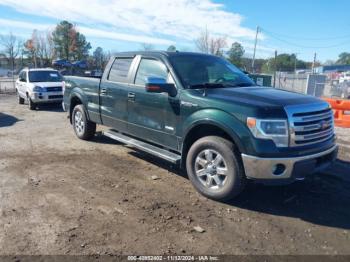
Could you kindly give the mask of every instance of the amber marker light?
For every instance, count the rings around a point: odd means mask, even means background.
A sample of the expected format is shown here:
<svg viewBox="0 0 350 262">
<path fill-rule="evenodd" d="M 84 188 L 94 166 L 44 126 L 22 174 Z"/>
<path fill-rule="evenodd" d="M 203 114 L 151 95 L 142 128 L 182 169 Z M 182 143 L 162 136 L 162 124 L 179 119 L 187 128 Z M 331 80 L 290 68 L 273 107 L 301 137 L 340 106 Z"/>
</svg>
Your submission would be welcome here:
<svg viewBox="0 0 350 262">
<path fill-rule="evenodd" d="M 248 117 L 247 120 L 247 125 L 249 128 L 253 128 L 256 127 L 256 118 L 250 117 Z"/>
</svg>

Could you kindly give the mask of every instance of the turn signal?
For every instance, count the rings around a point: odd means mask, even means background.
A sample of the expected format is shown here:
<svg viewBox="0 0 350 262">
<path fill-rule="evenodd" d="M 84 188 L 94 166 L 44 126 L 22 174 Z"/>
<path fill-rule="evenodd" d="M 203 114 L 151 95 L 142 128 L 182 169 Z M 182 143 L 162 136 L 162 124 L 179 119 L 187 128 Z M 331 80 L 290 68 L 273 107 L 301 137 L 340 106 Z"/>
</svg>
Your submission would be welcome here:
<svg viewBox="0 0 350 262">
<path fill-rule="evenodd" d="M 248 117 L 247 120 L 247 125 L 249 128 L 253 128 L 256 127 L 256 118 Z"/>
</svg>

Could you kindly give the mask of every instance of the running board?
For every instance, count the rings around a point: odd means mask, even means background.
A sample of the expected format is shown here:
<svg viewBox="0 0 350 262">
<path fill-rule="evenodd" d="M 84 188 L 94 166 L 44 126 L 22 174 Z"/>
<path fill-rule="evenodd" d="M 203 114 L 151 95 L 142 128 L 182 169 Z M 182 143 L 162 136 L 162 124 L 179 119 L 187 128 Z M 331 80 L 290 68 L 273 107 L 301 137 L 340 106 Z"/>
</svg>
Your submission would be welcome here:
<svg viewBox="0 0 350 262">
<path fill-rule="evenodd" d="M 142 141 L 135 139 L 112 130 L 107 130 L 109 131 L 103 131 L 102 134 L 112 139 L 120 142 L 134 147 L 143 151 L 161 158 L 175 164 L 178 164 L 181 159 L 181 156 L 177 154 Z"/>
</svg>

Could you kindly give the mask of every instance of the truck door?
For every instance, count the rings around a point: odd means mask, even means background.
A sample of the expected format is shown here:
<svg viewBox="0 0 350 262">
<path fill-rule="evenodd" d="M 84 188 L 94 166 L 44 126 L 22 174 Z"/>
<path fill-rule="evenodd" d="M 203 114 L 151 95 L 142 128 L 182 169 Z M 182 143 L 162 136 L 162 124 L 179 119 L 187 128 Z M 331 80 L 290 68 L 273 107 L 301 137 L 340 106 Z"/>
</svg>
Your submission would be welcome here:
<svg viewBox="0 0 350 262">
<path fill-rule="evenodd" d="M 151 58 L 141 58 L 138 67 L 135 67 L 135 75 L 134 84 L 130 85 L 128 93 L 128 133 L 148 141 L 168 147 L 173 149 L 177 149 L 177 139 L 175 135 L 176 130 L 175 130 L 178 113 L 174 106 L 178 100 L 177 97 L 172 98 L 166 93 L 148 93 L 145 88 L 146 80 L 149 77 L 163 78 L 170 83 L 174 82 L 164 63 L 162 61 Z"/>
<path fill-rule="evenodd" d="M 24 71 L 22 71 L 19 76 L 18 80 L 16 80 L 16 84 L 17 90 L 21 97 L 24 98 L 26 97 L 26 93 L 27 77 L 27 73 Z"/>
<path fill-rule="evenodd" d="M 127 120 L 128 122 L 127 104 L 128 86 L 130 74 L 129 73 L 133 59 L 133 57 L 117 57 L 113 62 L 110 68 L 108 75 L 102 79 L 99 90 L 100 94 L 100 103 L 101 119 L 103 124 L 107 126 L 111 127 L 121 132 L 127 132 Z"/>
</svg>

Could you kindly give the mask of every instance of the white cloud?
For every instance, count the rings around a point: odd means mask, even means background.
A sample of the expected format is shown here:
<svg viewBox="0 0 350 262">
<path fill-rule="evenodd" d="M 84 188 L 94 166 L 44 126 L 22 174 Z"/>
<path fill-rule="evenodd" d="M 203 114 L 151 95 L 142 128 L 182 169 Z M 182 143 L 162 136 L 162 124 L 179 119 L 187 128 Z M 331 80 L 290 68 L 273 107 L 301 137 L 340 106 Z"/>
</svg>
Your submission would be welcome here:
<svg viewBox="0 0 350 262">
<path fill-rule="evenodd" d="M 0 18 L 0 26 L 3 28 L 8 28 L 13 29 L 11 28 L 25 29 L 34 30 L 32 29 L 42 30 L 46 30 L 53 26 L 53 25 L 44 24 L 40 24 L 27 22 L 12 20 L 4 19 Z"/>
<path fill-rule="evenodd" d="M 145 35 L 138 35 L 118 33 L 102 30 L 85 27 L 79 27 L 79 31 L 80 31 L 85 35 L 89 37 L 103 38 L 106 39 L 119 40 L 140 43 L 160 44 L 165 45 L 169 45 L 174 44 L 174 41 L 169 40 L 165 39 L 152 37 Z M 27 22 L 13 20 L 3 19 L 0 18 L 0 28 L 7 28 L 11 30 L 16 29 L 26 29 L 31 31 L 34 29 L 41 31 L 45 31 L 53 29 L 56 26 L 53 24 L 43 24 Z M 20 34 L 16 33 L 17 37 L 19 35 L 29 37 L 25 34 Z M 7 31 L 3 33 L 8 33 Z"/>
<path fill-rule="evenodd" d="M 210 0 L 126 0 L 92 0 L 90 1 L 78 0 L 71 1 L 67 0 L 53 0 L 49 1 L 35 0 L 27 0 L 24 5 L 23 2 L 16 0 L 0 0 L 0 4 L 12 7 L 19 12 L 58 19 L 66 19 L 74 22 L 80 25 L 81 30 L 88 34 L 106 38 L 138 42 L 144 42 L 165 45 L 174 42 L 166 39 L 175 39 L 176 42 L 185 42 L 191 41 L 198 36 L 199 32 L 207 27 L 209 32 L 217 36 L 226 36 L 232 38 L 250 40 L 254 39 L 255 35 L 255 31 L 241 25 L 243 19 L 241 15 L 227 11 L 223 5 L 215 3 Z M 26 29 L 29 25 L 22 24 Z"/>
</svg>

